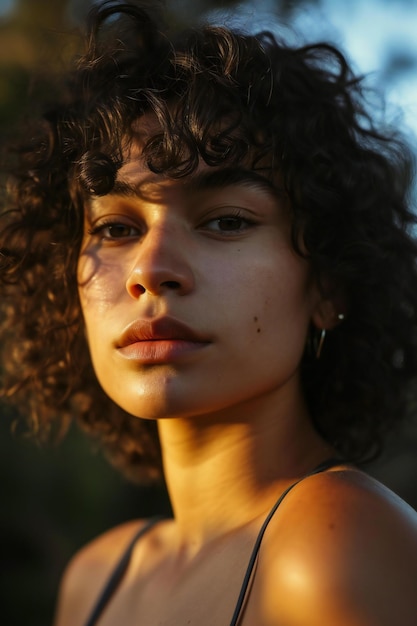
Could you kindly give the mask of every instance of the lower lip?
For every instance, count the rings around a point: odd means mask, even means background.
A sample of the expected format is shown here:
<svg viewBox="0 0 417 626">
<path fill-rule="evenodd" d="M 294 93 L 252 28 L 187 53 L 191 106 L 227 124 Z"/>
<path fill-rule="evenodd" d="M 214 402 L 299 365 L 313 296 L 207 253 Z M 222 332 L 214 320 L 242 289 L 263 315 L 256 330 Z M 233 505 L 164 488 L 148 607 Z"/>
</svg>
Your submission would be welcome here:
<svg viewBox="0 0 417 626">
<path fill-rule="evenodd" d="M 166 340 L 151 340 L 136 342 L 120 348 L 118 350 L 123 357 L 146 364 L 168 363 L 185 358 L 199 351 L 208 345 L 208 343 L 183 340 L 168 339 Z"/>
</svg>

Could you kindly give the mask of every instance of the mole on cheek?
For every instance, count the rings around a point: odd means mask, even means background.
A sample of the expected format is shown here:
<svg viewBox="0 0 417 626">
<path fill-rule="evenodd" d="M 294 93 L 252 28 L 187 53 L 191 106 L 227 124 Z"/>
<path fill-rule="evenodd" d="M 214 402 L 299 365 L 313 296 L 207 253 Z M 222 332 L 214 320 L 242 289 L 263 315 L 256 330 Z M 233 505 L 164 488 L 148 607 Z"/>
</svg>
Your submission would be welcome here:
<svg viewBox="0 0 417 626">
<path fill-rule="evenodd" d="M 258 321 L 258 317 L 256 316 L 254 316 L 253 320 L 256 324 Z M 259 327 L 257 327 L 257 333 L 260 333 L 261 332 L 261 328 Z"/>
</svg>

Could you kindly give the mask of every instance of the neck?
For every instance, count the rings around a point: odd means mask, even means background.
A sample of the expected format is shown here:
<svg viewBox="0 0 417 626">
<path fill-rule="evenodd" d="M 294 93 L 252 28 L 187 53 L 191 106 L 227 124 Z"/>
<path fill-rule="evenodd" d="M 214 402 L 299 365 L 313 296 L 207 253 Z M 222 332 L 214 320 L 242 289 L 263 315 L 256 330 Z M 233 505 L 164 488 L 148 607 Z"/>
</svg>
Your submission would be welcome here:
<svg viewBox="0 0 417 626">
<path fill-rule="evenodd" d="M 322 441 L 313 428 L 304 403 L 300 401 L 284 406 L 263 397 L 242 406 L 214 415 L 180 419 L 168 419 L 160 421 L 159 428 L 166 479 L 179 534 L 196 545 L 241 526 L 266 513 L 286 486 L 331 455 L 331 449 Z"/>
</svg>

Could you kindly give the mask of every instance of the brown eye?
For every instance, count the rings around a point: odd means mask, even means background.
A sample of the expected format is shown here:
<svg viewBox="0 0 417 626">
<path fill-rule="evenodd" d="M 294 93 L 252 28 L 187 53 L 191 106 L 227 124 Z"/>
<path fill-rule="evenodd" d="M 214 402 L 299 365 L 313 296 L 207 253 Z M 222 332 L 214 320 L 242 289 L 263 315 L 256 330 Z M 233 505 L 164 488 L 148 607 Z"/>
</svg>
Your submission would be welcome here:
<svg viewBox="0 0 417 626">
<path fill-rule="evenodd" d="M 88 232 L 91 236 L 99 236 L 103 240 L 112 240 L 136 237 L 139 233 L 138 229 L 134 227 L 129 224 L 120 223 L 117 222 L 107 223 L 98 224 Z"/>
<path fill-rule="evenodd" d="M 130 226 L 122 224 L 111 224 L 106 227 L 102 232 L 110 238 L 119 238 L 128 237 L 132 236 L 134 229 Z"/>
<path fill-rule="evenodd" d="M 225 231 L 229 231 L 240 230 L 242 227 L 243 219 L 236 217 L 225 217 L 218 220 L 219 229 Z"/>
<path fill-rule="evenodd" d="M 226 215 L 209 220 L 204 226 L 205 230 L 219 234 L 225 233 L 226 234 L 238 234 L 247 230 L 253 226 L 254 222 L 238 215 Z"/>
</svg>

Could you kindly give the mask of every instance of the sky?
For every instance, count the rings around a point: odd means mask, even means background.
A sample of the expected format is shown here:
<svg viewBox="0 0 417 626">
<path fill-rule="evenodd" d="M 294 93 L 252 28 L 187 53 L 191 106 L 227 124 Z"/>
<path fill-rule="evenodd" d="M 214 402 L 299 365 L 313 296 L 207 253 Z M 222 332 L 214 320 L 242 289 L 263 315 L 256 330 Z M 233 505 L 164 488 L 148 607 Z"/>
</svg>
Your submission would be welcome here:
<svg viewBox="0 0 417 626">
<path fill-rule="evenodd" d="M 14 3 L 13 0 L 0 0 L 0 16 L 3 15 L 7 14 L 12 8 Z"/>
<path fill-rule="evenodd" d="M 386 90 L 387 100 L 394 105 L 399 105 L 404 112 L 404 122 L 413 129 L 417 136 L 417 1 L 385 0 L 350 0 L 346 2 L 337 2 L 330 0 L 323 0 L 319 10 L 300 11 L 295 19 L 294 26 L 311 37 L 332 37 L 343 46 L 352 61 L 359 71 L 372 75 L 376 83 Z M 390 53 L 402 64 L 403 71 L 395 74 L 395 78 L 388 79 L 387 72 Z"/>
</svg>

